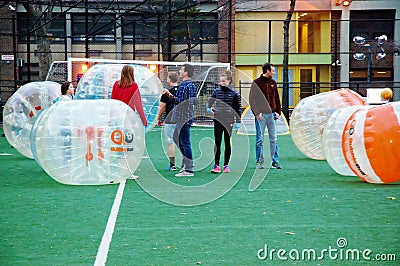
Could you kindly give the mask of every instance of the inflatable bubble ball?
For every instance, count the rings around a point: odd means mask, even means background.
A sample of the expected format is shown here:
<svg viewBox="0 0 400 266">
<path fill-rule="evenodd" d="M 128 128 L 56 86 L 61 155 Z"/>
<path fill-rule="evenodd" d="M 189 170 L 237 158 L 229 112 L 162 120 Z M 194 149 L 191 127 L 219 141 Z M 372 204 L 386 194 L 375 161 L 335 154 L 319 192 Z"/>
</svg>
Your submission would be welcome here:
<svg viewBox="0 0 400 266">
<path fill-rule="evenodd" d="M 96 64 L 87 70 L 87 72 L 81 77 L 76 90 L 76 95 L 77 99 L 111 99 L 112 88 L 115 82 L 120 79 L 120 75 L 124 64 Z M 145 66 L 136 64 L 132 64 L 134 69 L 135 81 L 138 85 L 142 100 L 144 111 L 149 125 L 146 128 L 146 132 L 150 130 L 155 126 L 157 113 L 159 105 L 159 100 L 163 87 L 162 82 L 155 73 Z"/>
<path fill-rule="evenodd" d="M 141 121 L 130 107 L 121 101 L 113 100 L 82 100 L 78 101 L 65 101 L 57 103 L 45 112 L 35 126 L 36 137 L 34 146 L 36 151 L 37 160 L 48 175 L 60 183 L 72 185 L 96 185 L 117 183 L 133 174 L 139 165 L 145 150 L 144 130 Z"/>
<path fill-rule="evenodd" d="M 14 147 L 18 152 L 27 157 L 33 159 L 33 155 L 31 151 L 30 142 L 30 135 L 33 124 L 41 112 L 53 104 L 53 100 L 61 95 L 61 85 L 58 83 L 50 81 L 46 81 L 42 82 L 33 82 L 25 84 L 20 88 L 9 98 L 4 107 L 3 112 L 3 127 L 5 135 L 10 145 Z"/>
<path fill-rule="evenodd" d="M 326 159 L 328 163 L 335 172 L 341 175 L 348 176 L 355 176 L 355 174 L 350 168 L 347 164 L 345 160 L 343 151 L 342 140 L 343 131 L 349 117 L 356 111 L 363 109 L 370 108 L 373 106 L 367 105 L 357 105 L 344 107 L 338 109 L 329 117 L 327 122 L 324 128 L 322 136 L 322 145 L 324 154 Z"/>
<path fill-rule="evenodd" d="M 367 182 L 372 183 L 390 183 L 400 181 L 400 102 L 394 102 L 366 109 L 361 109 L 353 113 L 348 120 L 345 126 L 343 134 L 343 148 L 345 160 L 350 168 L 358 177 Z"/>
<path fill-rule="evenodd" d="M 323 152 L 322 143 L 322 134 L 326 123 L 331 114 L 340 107 L 356 105 L 365 105 L 365 102 L 361 96 L 352 90 L 346 89 L 340 89 L 322 93 L 304 98 L 297 104 L 292 113 L 290 121 L 290 130 L 293 141 L 297 148 L 305 155 L 310 158 L 320 160 L 324 160 L 325 156 Z"/>
</svg>

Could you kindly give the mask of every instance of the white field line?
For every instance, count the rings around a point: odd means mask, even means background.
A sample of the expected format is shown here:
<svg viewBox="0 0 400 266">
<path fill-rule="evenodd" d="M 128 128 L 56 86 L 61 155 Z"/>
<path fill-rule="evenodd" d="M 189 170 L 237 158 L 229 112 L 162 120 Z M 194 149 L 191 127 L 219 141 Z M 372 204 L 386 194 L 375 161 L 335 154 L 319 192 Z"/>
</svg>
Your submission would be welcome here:
<svg viewBox="0 0 400 266">
<path fill-rule="evenodd" d="M 119 185 L 117 193 L 113 204 L 107 224 L 106 228 L 103 235 L 102 240 L 97 253 L 96 259 L 94 263 L 95 266 L 105 265 L 107 258 L 110 245 L 114 231 L 115 226 L 123 194 L 126 182 L 126 180 L 122 180 Z"/>
</svg>

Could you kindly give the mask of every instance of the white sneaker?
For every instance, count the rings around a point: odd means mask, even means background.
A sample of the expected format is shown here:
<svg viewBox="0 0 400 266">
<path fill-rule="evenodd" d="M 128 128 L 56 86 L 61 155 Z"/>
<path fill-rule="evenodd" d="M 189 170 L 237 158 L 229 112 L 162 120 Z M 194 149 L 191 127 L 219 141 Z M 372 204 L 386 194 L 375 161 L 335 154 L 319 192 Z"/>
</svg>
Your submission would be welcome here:
<svg viewBox="0 0 400 266">
<path fill-rule="evenodd" d="M 189 172 L 184 170 L 185 171 L 182 171 L 174 176 L 178 177 L 190 177 L 194 176 L 194 173 L 193 172 Z"/>
<path fill-rule="evenodd" d="M 140 177 L 136 175 L 132 175 L 130 176 L 126 179 L 130 179 L 135 180 L 139 178 Z"/>
</svg>

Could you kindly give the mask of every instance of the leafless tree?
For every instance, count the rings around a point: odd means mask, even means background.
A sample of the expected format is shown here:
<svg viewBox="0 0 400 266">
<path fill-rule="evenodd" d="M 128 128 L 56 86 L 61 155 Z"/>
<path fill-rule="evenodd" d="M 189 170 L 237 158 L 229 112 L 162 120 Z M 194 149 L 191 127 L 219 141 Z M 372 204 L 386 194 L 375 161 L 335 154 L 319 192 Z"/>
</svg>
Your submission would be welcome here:
<svg viewBox="0 0 400 266">
<path fill-rule="evenodd" d="M 161 21 L 160 30 L 159 28 L 162 51 L 163 61 L 173 61 L 181 54 L 186 53 L 187 60 L 191 62 L 191 51 L 200 44 L 200 40 L 193 41 L 193 30 L 191 26 L 195 20 L 201 19 L 202 14 L 199 9 L 199 4 L 205 4 L 213 1 L 207 0 L 198 1 L 190 0 L 170 0 L 166 1 L 156 0 L 149 0 L 149 2 L 154 8 L 149 8 L 152 12 L 158 16 Z M 183 36 L 186 41 L 186 47 L 172 54 L 172 39 L 177 36 Z M 208 36 L 208 32 L 204 31 L 204 36 Z M 210 12 L 214 12 L 220 7 L 216 7 L 215 10 L 211 10 Z M 216 22 L 215 27 L 218 26 Z"/>
<path fill-rule="evenodd" d="M 289 27 L 293 13 L 295 8 L 296 0 L 291 0 L 290 3 L 290 7 L 287 13 L 286 19 L 285 19 L 283 27 L 284 31 L 284 47 L 283 68 L 283 79 L 282 100 L 282 106 L 283 112 L 286 118 L 289 120 L 289 109 L 288 111 L 289 103 L 289 83 L 288 72 L 289 50 Z"/>
<path fill-rule="evenodd" d="M 37 47 L 39 60 L 39 80 L 45 80 L 49 69 L 52 62 L 52 56 L 50 46 L 50 40 L 48 34 L 48 30 L 51 24 L 52 13 L 54 6 L 49 4 L 51 4 L 51 1 L 47 1 L 47 4 L 37 0 L 33 0 L 31 1 L 22 3 L 25 9 L 26 9 L 30 17 L 29 19 L 33 22 L 30 28 L 28 28 L 29 32 L 34 34 L 37 43 Z"/>
</svg>

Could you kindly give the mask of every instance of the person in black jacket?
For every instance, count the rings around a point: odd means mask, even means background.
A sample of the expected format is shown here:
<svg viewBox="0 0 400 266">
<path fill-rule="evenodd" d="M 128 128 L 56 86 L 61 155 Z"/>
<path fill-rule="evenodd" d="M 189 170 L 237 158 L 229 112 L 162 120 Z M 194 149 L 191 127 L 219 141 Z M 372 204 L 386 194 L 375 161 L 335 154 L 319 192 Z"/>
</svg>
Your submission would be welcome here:
<svg viewBox="0 0 400 266">
<path fill-rule="evenodd" d="M 230 71 L 227 71 L 220 76 L 219 85 L 214 91 L 206 104 L 207 112 L 214 114 L 214 127 L 215 149 L 215 164 L 211 172 L 213 173 L 217 173 L 221 172 L 220 163 L 221 150 L 222 136 L 224 136 L 225 149 L 224 154 L 224 161 L 223 172 L 227 173 L 231 172 L 228 166 L 231 154 L 231 149 L 230 138 L 233 126 L 236 122 L 237 129 L 240 125 L 241 109 L 241 95 L 231 87 L 232 76 Z"/>
<path fill-rule="evenodd" d="M 263 73 L 257 78 L 252 83 L 249 94 L 249 102 L 253 113 L 255 117 L 256 135 L 256 161 L 257 165 L 256 168 L 261 169 L 265 168 L 264 163 L 265 161 L 263 153 L 263 147 L 265 128 L 267 128 L 270 142 L 270 154 L 272 161 L 271 168 L 282 169 L 278 159 L 278 152 L 276 126 L 276 120 L 279 119 L 282 109 L 276 82 L 273 78 L 276 70 L 272 64 L 267 62 L 262 66 Z"/>
</svg>

